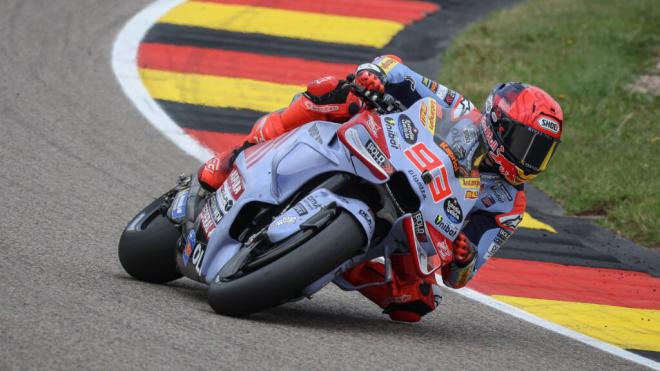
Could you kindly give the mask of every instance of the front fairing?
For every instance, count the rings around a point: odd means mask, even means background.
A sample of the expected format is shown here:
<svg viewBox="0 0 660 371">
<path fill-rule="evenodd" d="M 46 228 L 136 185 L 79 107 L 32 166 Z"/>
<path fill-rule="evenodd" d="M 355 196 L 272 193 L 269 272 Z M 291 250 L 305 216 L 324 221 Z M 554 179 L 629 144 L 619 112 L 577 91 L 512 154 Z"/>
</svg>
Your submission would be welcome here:
<svg viewBox="0 0 660 371">
<path fill-rule="evenodd" d="M 450 109 L 441 109 L 433 99 L 427 98 L 419 101 L 403 112 L 381 116 L 381 121 L 385 135 L 387 148 L 383 151 L 389 154 L 388 160 L 394 170 L 404 174 L 420 201 L 419 210 L 403 215 L 400 220 L 401 231 L 391 237 L 390 241 L 400 241 L 404 236 L 412 252 L 420 258 L 420 264 L 428 264 L 428 268 L 423 267 L 419 273 L 426 275 L 440 266 L 450 262 L 452 254 L 449 247 L 466 223 L 466 217 L 477 201 L 480 184 L 478 171 L 473 166 L 475 155 L 479 154 L 480 149 L 476 124 L 473 120 L 454 117 L 456 113 Z"/>
</svg>

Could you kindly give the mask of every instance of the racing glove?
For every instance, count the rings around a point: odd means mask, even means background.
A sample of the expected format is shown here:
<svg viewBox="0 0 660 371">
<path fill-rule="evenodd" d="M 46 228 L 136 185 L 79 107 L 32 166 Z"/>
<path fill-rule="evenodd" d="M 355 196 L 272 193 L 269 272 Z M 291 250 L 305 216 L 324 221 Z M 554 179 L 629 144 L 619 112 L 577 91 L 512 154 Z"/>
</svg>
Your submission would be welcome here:
<svg viewBox="0 0 660 371">
<path fill-rule="evenodd" d="M 453 251 L 454 255 L 453 262 L 459 267 L 465 267 L 472 262 L 476 255 L 476 250 L 474 245 L 470 242 L 465 233 L 461 232 L 453 242 Z"/>
<path fill-rule="evenodd" d="M 464 287 L 469 281 L 473 275 L 476 262 L 476 249 L 475 245 L 471 243 L 465 234 L 461 232 L 453 243 L 453 263 L 443 266 L 441 271 L 443 282 L 448 286 L 456 289 Z"/>
<path fill-rule="evenodd" d="M 351 81 L 355 84 L 363 88 L 365 96 L 369 97 L 372 95 L 381 95 L 385 93 L 386 76 L 382 69 L 376 65 L 371 63 L 365 63 L 358 67 L 354 75 L 347 76 L 347 80 Z"/>
</svg>

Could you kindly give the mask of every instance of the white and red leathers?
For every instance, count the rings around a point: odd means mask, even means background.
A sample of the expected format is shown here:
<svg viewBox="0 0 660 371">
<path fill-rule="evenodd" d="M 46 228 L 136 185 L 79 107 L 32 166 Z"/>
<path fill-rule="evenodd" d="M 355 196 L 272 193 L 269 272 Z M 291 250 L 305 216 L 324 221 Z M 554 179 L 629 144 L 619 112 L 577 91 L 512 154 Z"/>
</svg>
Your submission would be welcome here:
<svg viewBox="0 0 660 371">
<path fill-rule="evenodd" d="M 469 221 L 454 243 L 454 262 L 442 268 L 441 274 L 443 283 L 452 288 L 464 287 L 470 279 L 515 231 L 524 213 L 526 202 L 523 185 L 512 186 L 496 170 L 482 167 L 480 172 L 481 184 L 474 196 L 478 198 L 476 205 L 466 216 Z M 296 97 L 289 107 L 266 115 L 259 119 L 246 139 L 250 143 L 257 143 L 271 139 L 311 121 L 320 120 L 342 123 L 366 108 L 361 99 L 354 95 L 342 81 L 332 76 L 327 76 L 310 83 L 304 93 Z M 356 81 L 370 90 L 382 91 L 381 80 L 384 84 L 384 91 L 408 106 L 425 97 L 433 97 L 442 107 L 454 109 L 458 115 L 472 115 L 475 120 L 480 120 L 481 114 L 469 100 L 452 90 L 420 75 L 403 64 L 398 57 L 389 55 L 378 57 L 372 62 L 359 66 Z M 393 320 L 415 322 L 438 305 L 439 291 L 434 274 L 422 280 L 416 273 L 411 254 L 394 254 L 392 258 L 393 278 L 391 283 L 362 288 L 360 292 L 383 309 Z M 208 188 L 217 189 L 225 179 L 231 167 L 228 160 L 230 153 L 223 153 L 200 168 L 198 175 L 200 182 Z M 372 261 L 356 266 L 341 277 L 355 286 L 385 281 L 385 269 L 383 263 Z"/>
</svg>

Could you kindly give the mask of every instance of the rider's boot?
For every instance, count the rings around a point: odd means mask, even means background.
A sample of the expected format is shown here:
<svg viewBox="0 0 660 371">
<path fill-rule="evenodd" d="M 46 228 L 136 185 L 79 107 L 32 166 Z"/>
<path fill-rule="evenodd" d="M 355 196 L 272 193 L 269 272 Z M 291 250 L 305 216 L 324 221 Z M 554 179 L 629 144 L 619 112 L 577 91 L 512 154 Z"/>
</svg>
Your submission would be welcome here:
<svg viewBox="0 0 660 371">
<path fill-rule="evenodd" d="M 414 263 L 411 255 L 396 254 L 391 256 L 393 273 L 392 282 L 380 285 L 369 286 L 359 290 L 367 298 L 384 309 L 384 313 L 389 315 L 392 320 L 407 322 L 418 322 L 422 316 L 434 310 L 440 301 L 440 290 L 433 275 L 422 279 L 416 274 Z M 385 265 L 376 261 L 370 261 L 359 265 L 346 272 L 343 276 L 347 281 L 356 286 L 370 283 L 383 282 L 385 278 Z"/>
<path fill-rule="evenodd" d="M 206 191 L 212 192 L 218 189 L 224 182 L 229 175 L 236 157 L 245 149 L 253 145 L 251 142 L 246 141 L 241 145 L 237 146 L 234 148 L 223 152 L 210 159 L 198 169 L 197 177 L 200 184 Z"/>
</svg>

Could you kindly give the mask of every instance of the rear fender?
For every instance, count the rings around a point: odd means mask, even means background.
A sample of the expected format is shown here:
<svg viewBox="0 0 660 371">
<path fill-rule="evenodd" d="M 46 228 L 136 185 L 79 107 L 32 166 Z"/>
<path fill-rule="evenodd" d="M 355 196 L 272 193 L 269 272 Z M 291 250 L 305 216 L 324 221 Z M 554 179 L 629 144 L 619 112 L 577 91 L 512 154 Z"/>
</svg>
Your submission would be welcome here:
<svg viewBox="0 0 660 371">
<path fill-rule="evenodd" d="M 367 205 L 363 202 L 356 199 L 340 196 L 324 188 L 321 188 L 314 191 L 300 201 L 273 221 L 268 228 L 266 234 L 271 242 L 279 242 L 291 236 L 307 227 L 306 223 L 314 216 L 318 214 L 323 210 L 334 207 L 343 209 L 352 214 L 362 227 L 367 238 L 367 246 L 369 246 L 374 232 L 375 224 L 375 219 L 373 214 Z"/>
</svg>

